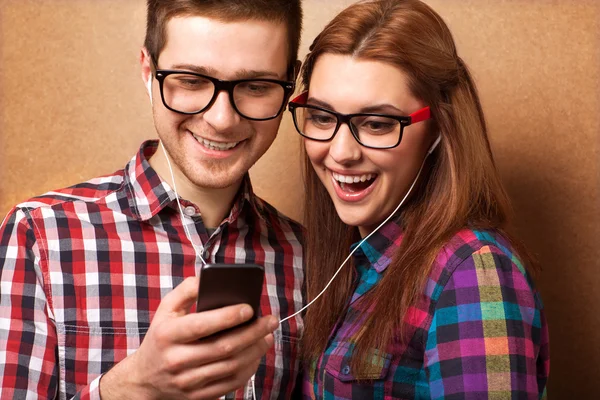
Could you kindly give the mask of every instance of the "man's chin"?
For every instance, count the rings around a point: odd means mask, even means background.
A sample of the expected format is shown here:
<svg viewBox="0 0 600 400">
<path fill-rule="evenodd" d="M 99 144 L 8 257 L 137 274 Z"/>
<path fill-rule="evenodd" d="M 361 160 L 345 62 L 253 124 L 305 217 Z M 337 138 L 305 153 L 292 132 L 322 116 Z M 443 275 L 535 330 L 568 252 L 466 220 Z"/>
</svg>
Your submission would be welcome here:
<svg viewBox="0 0 600 400">
<path fill-rule="evenodd" d="M 239 160 L 226 160 L 219 162 L 203 160 L 198 160 L 194 162 L 186 162 L 180 169 L 190 183 L 202 189 L 222 189 L 227 188 L 240 182 L 247 171 L 243 168 L 245 163 L 240 163 Z"/>
<path fill-rule="evenodd" d="M 195 186 L 202 189 L 211 190 L 211 189 L 218 190 L 226 189 L 231 187 L 235 185 L 239 185 L 240 181 L 235 181 L 231 182 L 225 181 L 218 182 L 212 181 L 200 181 L 198 182 L 194 182 Z"/>
<path fill-rule="evenodd" d="M 193 184 L 199 188 L 204 189 L 213 189 L 217 190 L 230 188 L 233 186 L 238 186 L 242 181 L 245 174 L 224 174 L 224 176 L 220 176 L 220 174 L 214 174 L 210 172 L 206 172 L 203 176 L 199 176 L 194 179 L 189 179 Z"/>
</svg>

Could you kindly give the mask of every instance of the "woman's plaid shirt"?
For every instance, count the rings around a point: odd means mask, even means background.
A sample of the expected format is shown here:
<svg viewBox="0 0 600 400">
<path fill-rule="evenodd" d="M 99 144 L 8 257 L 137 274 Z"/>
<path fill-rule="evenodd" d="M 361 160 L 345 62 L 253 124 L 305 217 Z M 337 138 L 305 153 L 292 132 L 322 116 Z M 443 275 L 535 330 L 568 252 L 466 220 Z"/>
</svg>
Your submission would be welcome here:
<svg viewBox="0 0 600 400">
<path fill-rule="evenodd" d="M 363 375 L 355 374 L 350 367 L 355 342 L 353 338 L 365 317 L 360 312 L 367 311 L 359 300 L 380 281 L 402 239 L 401 227 L 391 220 L 356 250 L 354 262 L 357 267 L 357 285 L 346 314 L 342 316 L 331 334 L 328 346 L 320 358 L 306 368 L 303 389 L 305 399 L 492 399 L 540 399 L 544 393 L 549 371 L 548 330 L 541 300 L 528 275 L 505 239 L 492 232 L 465 230 L 460 232 L 440 251 L 432 268 L 419 304 L 410 309 L 405 324 L 410 342 L 395 341 L 387 348 L 374 351 L 380 356 Z"/>
<path fill-rule="evenodd" d="M 186 236 L 177 209 L 174 193 L 150 166 L 147 160 L 157 150 L 157 142 L 146 142 L 124 170 L 30 200 L 15 207 L 6 218 L 0 232 L 0 398 L 98 398 L 98 383 L 101 375 L 139 347 L 162 298 L 187 277 L 197 275 L 200 265 Z M 302 308 L 302 272 L 301 228 L 254 195 L 247 177 L 229 216 L 209 238 L 197 207 L 191 203 L 183 202 L 186 223 L 194 240 L 205 244 L 204 258 L 211 262 L 238 263 L 255 263 L 266 267 L 261 310 L 263 315 L 287 316 Z M 256 376 L 257 398 L 273 399 L 290 396 L 298 370 L 298 339 L 302 330 L 302 320 L 298 317 L 283 324 L 275 333 L 275 346 L 263 358 Z M 236 398 L 253 398 L 247 391 L 239 390 Z"/>
</svg>

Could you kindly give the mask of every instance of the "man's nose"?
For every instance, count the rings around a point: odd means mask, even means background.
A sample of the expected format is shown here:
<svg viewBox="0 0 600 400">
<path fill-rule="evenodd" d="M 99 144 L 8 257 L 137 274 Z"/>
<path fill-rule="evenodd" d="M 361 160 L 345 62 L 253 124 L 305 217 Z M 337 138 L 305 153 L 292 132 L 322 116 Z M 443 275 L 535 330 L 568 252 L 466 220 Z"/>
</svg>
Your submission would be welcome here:
<svg viewBox="0 0 600 400">
<path fill-rule="evenodd" d="M 231 102 L 229 92 L 223 90 L 218 93 L 216 98 L 212 105 L 207 110 L 202 113 L 203 119 L 216 130 L 219 131 L 226 130 L 234 126 L 239 123 L 241 117 L 235 110 Z"/>
</svg>

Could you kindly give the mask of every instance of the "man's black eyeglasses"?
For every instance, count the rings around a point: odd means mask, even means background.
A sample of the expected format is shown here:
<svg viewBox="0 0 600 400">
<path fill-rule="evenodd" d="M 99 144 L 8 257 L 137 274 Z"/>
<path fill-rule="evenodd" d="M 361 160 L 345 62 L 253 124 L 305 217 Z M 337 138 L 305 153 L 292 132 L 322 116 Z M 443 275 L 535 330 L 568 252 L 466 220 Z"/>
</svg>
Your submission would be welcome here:
<svg viewBox="0 0 600 400">
<path fill-rule="evenodd" d="M 166 108 L 177 113 L 191 115 L 201 113 L 210 108 L 216 99 L 219 92 L 224 91 L 228 92 L 231 105 L 238 114 L 247 119 L 255 121 L 263 121 L 276 118 L 285 108 L 285 104 L 295 87 L 294 81 L 284 81 L 272 79 L 244 79 L 227 81 L 189 71 L 156 69 L 155 76 L 159 84 L 162 101 Z"/>
</svg>

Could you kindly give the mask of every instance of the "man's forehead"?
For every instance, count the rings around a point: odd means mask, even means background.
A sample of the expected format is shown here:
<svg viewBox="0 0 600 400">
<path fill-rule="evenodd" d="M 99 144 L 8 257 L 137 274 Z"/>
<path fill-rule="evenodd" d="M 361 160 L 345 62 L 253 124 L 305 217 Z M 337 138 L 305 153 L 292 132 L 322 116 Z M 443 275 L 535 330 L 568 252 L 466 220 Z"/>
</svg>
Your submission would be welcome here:
<svg viewBox="0 0 600 400">
<path fill-rule="evenodd" d="M 166 42 L 159 58 L 160 68 L 187 69 L 201 73 L 211 70 L 231 79 L 235 76 L 269 75 L 281 77 L 286 74 L 289 49 L 285 25 L 268 21 L 253 20 L 226 22 L 206 17 L 175 17 L 168 22 L 166 32 Z"/>
</svg>

